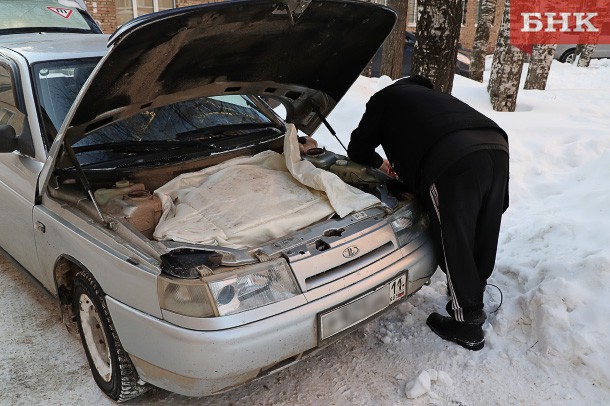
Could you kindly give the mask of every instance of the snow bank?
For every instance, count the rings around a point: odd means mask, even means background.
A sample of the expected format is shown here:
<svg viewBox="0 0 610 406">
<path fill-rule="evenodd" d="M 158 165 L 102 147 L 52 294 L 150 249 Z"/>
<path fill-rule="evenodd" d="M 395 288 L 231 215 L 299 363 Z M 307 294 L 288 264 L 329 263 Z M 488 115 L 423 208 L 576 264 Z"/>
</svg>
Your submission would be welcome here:
<svg viewBox="0 0 610 406">
<path fill-rule="evenodd" d="M 505 292 L 506 302 L 494 322 L 494 334 L 509 341 L 503 344 L 510 348 L 511 342 L 520 342 L 532 348 L 528 354 L 549 369 L 568 366 L 598 385 L 607 387 L 610 380 L 610 321 L 610 299 L 607 294 L 610 289 L 610 216 L 608 212 L 610 201 L 610 133 L 608 113 L 610 109 L 610 84 L 607 80 L 610 61 L 593 61 L 591 69 L 579 69 L 573 66 L 554 62 L 547 91 L 520 91 L 516 113 L 496 113 L 479 101 L 478 108 L 495 120 L 508 132 L 511 144 L 511 206 L 504 217 L 499 247 L 496 272 L 493 278 Z M 466 101 L 473 87 L 470 81 L 459 78 L 455 94 Z"/>
<path fill-rule="evenodd" d="M 511 205 L 503 219 L 496 269 L 490 281 L 500 287 L 504 294 L 504 303 L 497 313 L 491 315 L 486 325 L 487 345 L 483 352 L 485 358 L 501 364 L 503 359 L 514 360 L 525 355 L 530 364 L 520 367 L 540 379 L 545 373 L 535 373 L 537 367 L 547 374 L 565 375 L 567 383 L 576 374 L 585 381 L 573 380 L 573 393 L 589 393 L 592 387 L 610 389 L 610 295 L 610 213 L 610 117 L 610 60 L 594 60 L 588 70 L 554 62 L 546 91 L 520 91 L 516 113 L 500 113 L 492 111 L 485 86 L 456 75 L 453 94 L 498 122 L 509 134 L 511 157 Z M 347 141 L 370 94 L 391 82 L 387 77 L 380 80 L 361 78 L 330 119 Z M 426 393 L 432 397 L 430 374 L 425 371 L 412 376 L 406 386 L 406 397 L 418 397 Z M 445 302 L 443 278 L 423 292 L 437 307 Z M 498 302 L 497 293 L 488 289 L 488 300 Z M 334 147 L 331 138 L 318 136 Z M 391 342 L 391 333 L 381 338 Z M 433 288 L 434 294 L 424 292 Z M 488 311 L 496 308 L 490 304 Z"/>
</svg>

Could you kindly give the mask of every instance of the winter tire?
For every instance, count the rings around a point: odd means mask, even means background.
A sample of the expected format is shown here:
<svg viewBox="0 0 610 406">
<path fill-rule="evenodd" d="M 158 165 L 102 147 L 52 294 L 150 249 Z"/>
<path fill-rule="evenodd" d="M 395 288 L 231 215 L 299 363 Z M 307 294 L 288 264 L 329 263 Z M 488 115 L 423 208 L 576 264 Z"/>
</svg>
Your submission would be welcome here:
<svg viewBox="0 0 610 406">
<path fill-rule="evenodd" d="M 113 324 L 101 289 L 91 274 L 86 271 L 79 271 L 75 277 L 73 300 L 77 322 L 81 339 L 94 379 L 102 391 L 113 400 L 123 402 L 133 398 L 143 393 L 149 388 L 144 384 L 140 383 L 138 375 L 133 364 L 121 344 Z"/>
</svg>

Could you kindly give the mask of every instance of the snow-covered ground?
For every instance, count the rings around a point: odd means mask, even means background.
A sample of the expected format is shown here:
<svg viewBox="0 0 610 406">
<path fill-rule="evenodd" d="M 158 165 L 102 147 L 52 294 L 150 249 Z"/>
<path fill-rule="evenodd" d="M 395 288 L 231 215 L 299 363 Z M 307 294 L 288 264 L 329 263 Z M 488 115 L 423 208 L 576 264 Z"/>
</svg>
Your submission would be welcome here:
<svg viewBox="0 0 610 406">
<path fill-rule="evenodd" d="M 496 120 L 509 133 L 511 152 L 511 206 L 504 216 L 495 271 L 490 281 L 502 289 L 504 302 L 494 314 L 501 295 L 493 288 L 488 288 L 486 301 L 490 315 L 485 327 L 487 341 L 483 351 L 471 352 L 437 338 L 424 324 L 429 312 L 444 308 L 446 285 L 441 273 L 405 304 L 309 359 L 269 377 L 221 395 L 205 399 L 192 399 L 154 389 L 132 403 L 283 405 L 492 405 L 601 405 L 610 403 L 610 83 L 610 61 L 593 61 L 591 68 L 582 69 L 554 62 L 547 91 L 520 91 L 516 113 L 496 113 L 491 110 L 484 85 L 456 76 L 453 94 Z M 57 305 L 24 274 L 0 256 L 0 404 L 112 404 L 98 390 L 91 377 L 78 337 L 69 334 L 59 320 Z M 371 94 L 390 82 L 388 78 L 376 79 L 360 78 L 328 119 L 346 144 Z M 328 148 L 340 152 L 342 147 L 322 128 L 315 137 Z"/>
</svg>

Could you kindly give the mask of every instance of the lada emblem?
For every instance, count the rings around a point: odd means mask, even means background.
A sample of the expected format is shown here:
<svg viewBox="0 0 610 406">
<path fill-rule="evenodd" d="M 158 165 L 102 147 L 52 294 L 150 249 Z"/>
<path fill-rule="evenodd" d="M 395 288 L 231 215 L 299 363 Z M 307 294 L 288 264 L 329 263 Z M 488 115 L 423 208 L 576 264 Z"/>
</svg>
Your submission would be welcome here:
<svg viewBox="0 0 610 406">
<path fill-rule="evenodd" d="M 360 251 L 358 247 L 356 246 L 350 246 L 343 251 L 343 256 L 346 258 L 351 258 L 357 255 L 359 252 Z"/>
</svg>

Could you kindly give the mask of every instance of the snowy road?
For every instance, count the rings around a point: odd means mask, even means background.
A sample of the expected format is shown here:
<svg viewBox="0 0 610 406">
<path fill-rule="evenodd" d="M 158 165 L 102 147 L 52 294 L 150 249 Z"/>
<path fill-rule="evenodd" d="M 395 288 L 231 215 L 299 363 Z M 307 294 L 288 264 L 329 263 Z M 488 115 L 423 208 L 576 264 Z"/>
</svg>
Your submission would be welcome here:
<svg viewBox="0 0 610 406">
<path fill-rule="evenodd" d="M 482 352 L 472 353 L 444 342 L 432 335 L 425 325 L 427 314 L 443 302 L 444 281 L 437 275 L 435 281 L 397 310 L 314 356 L 277 374 L 221 395 L 208 398 L 187 398 L 154 388 L 131 404 L 296 405 L 383 405 L 407 404 L 411 405 L 570 404 L 602 404 L 610 392 L 588 388 L 585 380 L 580 383 L 583 387 L 577 388 L 579 379 L 538 368 L 532 363 L 537 357 L 528 357 L 529 344 L 523 343 L 507 352 L 495 348 L 492 340 Z M 56 302 L 26 274 L 19 270 L 4 258 L 0 257 L 0 306 L 3 316 L 0 322 L 0 342 L 4 343 L 0 351 L 0 403 L 4 405 L 63 404 L 114 404 L 98 390 L 91 376 L 78 336 L 69 334 L 61 322 Z M 412 400 L 406 398 L 405 390 L 422 373 L 423 391 L 428 395 Z M 436 381 L 426 381 L 424 371 L 444 371 Z"/>
</svg>

